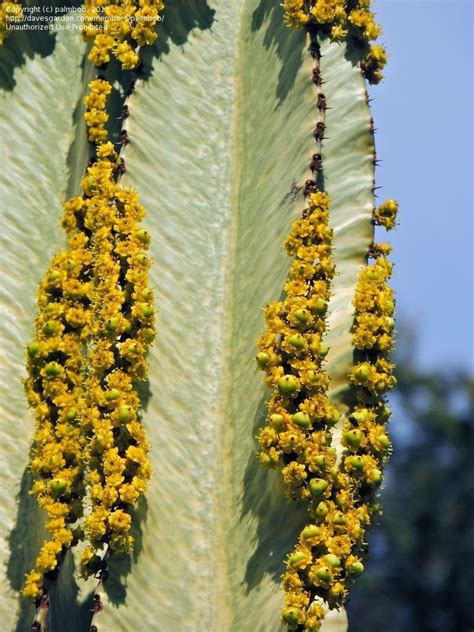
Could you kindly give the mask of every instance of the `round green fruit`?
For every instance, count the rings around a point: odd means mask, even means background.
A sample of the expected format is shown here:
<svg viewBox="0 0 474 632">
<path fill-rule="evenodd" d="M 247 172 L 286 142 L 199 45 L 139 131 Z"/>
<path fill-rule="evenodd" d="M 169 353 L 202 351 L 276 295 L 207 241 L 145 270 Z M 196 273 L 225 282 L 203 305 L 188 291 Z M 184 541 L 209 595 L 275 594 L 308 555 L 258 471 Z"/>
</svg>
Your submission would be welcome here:
<svg viewBox="0 0 474 632">
<path fill-rule="evenodd" d="M 294 349 L 298 350 L 302 350 L 305 346 L 305 342 L 303 336 L 300 334 L 295 334 L 288 338 L 288 342 Z"/>
<path fill-rule="evenodd" d="M 299 381 L 295 376 L 291 375 L 283 375 L 278 381 L 278 386 L 280 390 L 283 394 L 288 395 L 295 393 L 299 387 Z"/>
<path fill-rule="evenodd" d="M 296 608 L 285 608 L 282 612 L 282 618 L 284 622 L 292 626 L 298 625 L 301 615 L 301 611 Z"/>
<path fill-rule="evenodd" d="M 40 346 L 39 342 L 35 341 L 28 345 L 27 350 L 28 356 L 33 359 L 37 354 L 40 348 Z"/>
<path fill-rule="evenodd" d="M 303 552 L 299 552 L 297 551 L 289 556 L 288 561 L 288 566 L 289 568 L 293 568 L 297 566 L 300 562 L 304 560 L 306 556 Z"/>
<path fill-rule="evenodd" d="M 62 374 L 63 370 L 63 367 L 58 363 L 53 361 L 47 364 L 46 365 L 44 369 L 47 376 L 52 377 L 56 377 Z"/>
<path fill-rule="evenodd" d="M 314 525 L 307 525 L 303 530 L 301 534 L 302 539 L 305 540 L 313 538 L 319 536 L 320 532 L 320 528 L 318 526 Z"/>
<path fill-rule="evenodd" d="M 329 509 L 327 505 L 324 501 L 321 501 L 317 506 L 315 512 L 315 513 L 318 518 L 325 518 L 329 511 Z"/>
<path fill-rule="evenodd" d="M 311 493 L 314 497 L 318 497 L 325 491 L 328 486 L 328 484 L 326 480 L 318 478 L 314 478 L 309 481 L 309 486 Z"/>
<path fill-rule="evenodd" d="M 117 389 L 110 389 L 105 393 L 105 397 L 106 401 L 111 402 L 118 399 L 120 396 L 120 391 Z"/>
<path fill-rule="evenodd" d="M 67 487 L 67 481 L 61 478 L 55 478 L 50 481 L 50 489 L 52 494 L 54 498 L 59 498 L 65 491 Z"/>
<path fill-rule="evenodd" d="M 344 445 L 352 449 L 356 449 L 360 446 L 362 438 L 362 432 L 356 428 L 352 430 L 348 431 L 343 434 Z"/>
<path fill-rule="evenodd" d="M 307 429 L 311 427 L 311 424 L 309 416 L 305 413 L 300 411 L 292 416 L 292 421 L 298 426 L 302 428 Z"/>
<path fill-rule="evenodd" d="M 284 429 L 284 419 L 283 415 L 279 414 L 272 414 L 270 417 L 269 422 L 270 426 L 274 429 L 278 431 L 280 431 Z"/>
<path fill-rule="evenodd" d="M 325 358 L 327 355 L 329 351 L 329 346 L 326 344 L 325 343 L 321 343 L 319 346 L 319 355 L 323 358 Z"/>
<path fill-rule="evenodd" d="M 362 471 L 364 468 L 364 460 L 362 456 L 352 456 L 347 459 L 346 462 L 350 469 L 352 469 L 358 471 Z"/>
<path fill-rule="evenodd" d="M 370 369 L 369 365 L 365 364 L 363 364 L 354 369 L 354 374 L 355 376 L 359 381 L 363 382 L 367 382 L 370 376 Z"/>
<path fill-rule="evenodd" d="M 308 310 L 303 308 L 299 309 L 294 312 L 294 317 L 301 325 L 306 326 L 308 323 L 310 318 L 310 314 Z"/>
<path fill-rule="evenodd" d="M 327 311 L 328 305 L 327 301 L 321 298 L 319 298 L 314 302 L 313 307 L 313 309 L 314 313 L 320 316 L 321 316 L 325 315 Z"/>
<path fill-rule="evenodd" d="M 45 324 L 42 329 L 46 336 L 50 337 L 54 335 L 57 330 L 57 325 L 56 321 L 52 320 L 48 320 Z"/>
<path fill-rule="evenodd" d="M 323 559 L 324 559 L 326 563 L 330 566 L 337 568 L 341 566 L 341 562 L 340 558 L 333 554 L 330 553 L 325 555 Z"/>
<path fill-rule="evenodd" d="M 133 409 L 128 406 L 124 405 L 119 407 L 119 419 L 120 423 L 125 423 L 134 419 L 135 415 Z"/>
<path fill-rule="evenodd" d="M 320 581 L 326 583 L 330 582 L 331 578 L 331 573 L 328 567 L 319 567 L 314 573 L 315 577 Z"/>
<path fill-rule="evenodd" d="M 268 364 L 270 359 L 270 357 L 266 352 L 261 352 L 257 354 L 256 359 L 258 366 L 263 369 L 264 368 L 269 365 Z"/>
<path fill-rule="evenodd" d="M 356 577 L 361 576 L 364 571 L 365 570 L 364 565 L 360 562 L 355 562 L 348 569 L 350 574 Z"/>
<path fill-rule="evenodd" d="M 150 235 L 148 231 L 144 229 L 139 229 L 135 234 L 136 238 L 142 243 L 145 245 L 149 245 L 151 240 L 151 239 Z"/>
</svg>

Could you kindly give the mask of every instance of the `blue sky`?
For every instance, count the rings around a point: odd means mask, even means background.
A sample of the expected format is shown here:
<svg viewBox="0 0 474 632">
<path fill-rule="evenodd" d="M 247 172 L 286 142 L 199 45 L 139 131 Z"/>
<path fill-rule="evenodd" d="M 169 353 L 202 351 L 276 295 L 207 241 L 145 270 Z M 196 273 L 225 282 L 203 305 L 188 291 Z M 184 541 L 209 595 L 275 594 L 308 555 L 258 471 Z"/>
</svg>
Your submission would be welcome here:
<svg viewBox="0 0 474 632">
<path fill-rule="evenodd" d="M 371 89 L 373 114 L 378 132 L 376 139 L 378 156 L 383 161 L 377 171 L 377 184 L 383 187 L 379 192 L 379 202 L 391 196 L 400 202 L 400 227 L 388 236 L 394 247 L 395 276 L 392 284 L 397 293 L 399 322 L 414 325 L 417 336 L 417 358 L 423 367 L 435 369 L 440 366 L 473 367 L 473 268 L 473 88 L 472 61 L 474 4 L 470 1 L 450 0 L 374 0 L 373 5 L 383 29 L 381 40 L 387 47 L 390 55 L 383 83 Z"/>
</svg>

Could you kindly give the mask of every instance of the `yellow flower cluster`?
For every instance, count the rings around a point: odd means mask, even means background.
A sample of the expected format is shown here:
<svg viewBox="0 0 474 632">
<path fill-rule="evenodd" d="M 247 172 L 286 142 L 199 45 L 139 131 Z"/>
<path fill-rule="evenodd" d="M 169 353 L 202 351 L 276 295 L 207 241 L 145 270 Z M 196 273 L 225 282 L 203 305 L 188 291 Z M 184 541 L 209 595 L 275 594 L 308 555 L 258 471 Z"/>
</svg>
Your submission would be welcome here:
<svg viewBox="0 0 474 632">
<path fill-rule="evenodd" d="M 391 230 L 395 227 L 398 210 L 398 204 L 395 200 L 389 199 L 382 204 L 376 208 L 373 214 L 373 224 L 380 226 L 384 226 L 387 230 Z"/>
<path fill-rule="evenodd" d="M 164 2 L 160 0 L 85 0 L 85 7 L 83 35 L 88 40 L 93 40 L 93 45 L 88 59 L 98 66 L 108 63 L 113 55 L 121 64 L 122 69 L 130 70 L 136 67 L 139 61 L 138 47 L 148 44 L 152 44 L 156 38 L 154 28 L 157 21 L 159 12 L 164 8 Z"/>
<path fill-rule="evenodd" d="M 4 1 L 0 3 L 0 47 L 6 38 L 10 33 L 8 26 L 10 24 L 20 22 L 23 17 L 23 13 L 20 3 Z"/>
<path fill-rule="evenodd" d="M 392 348 L 394 299 L 393 294 L 386 282 L 392 270 L 386 258 L 390 248 L 385 244 L 374 244 L 370 255 L 376 258 L 376 263 L 361 270 L 354 302 L 356 313 L 353 335 L 354 346 L 359 357 L 350 376 L 356 387 L 356 405 L 346 421 L 342 437 L 344 452 L 341 465 L 336 467 L 334 461 L 330 464 L 329 476 L 320 473 L 321 478 L 310 480 L 310 489 L 315 498 L 310 505 L 311 523 L 303 529 L 296 547 L 287 559 L 287 570 L 282 577 L 286 595 L 283 619 L 291 629 L 302 629 L 313 632 L 319 630 L 325 612 L 322 604 L 326 603 L 332 609 L 342 605 L 348 593 L 348 584 L 365 570 L 361 561 L 364 535 L 378 509 L 372 498 L 382 479 L 382 469 L 390 449 L 390 440 L 384 426 L 391 414 L 383 398 L 383 393 L 394 386 L 393 366 L 386 357 Z M 321 452 L 317 459 L 323 459 Z"/>
<path fill-rule="evenodd" d="M 39 288 L 39 313 L 36 323 L 36 338 L 28 347 L 28 378 L 25 384 L 29 404 L 35 410 L 36 430 L 31 456 L 31 468 L 35 478 L 33 492 L 48 517 L 46 526 L 52 537 L 43 545 L 33 570 L 26 578 L 23 595 L 36 600 L 43 592 L 44 575 L 57 569 L 67 548 L 85 537 L 90 541 L 82 557 L 82 573 L 87 575 L 95 571 L 96 551 L 107 543 L 115 551 L 129 550 L 132 545 L 130 508 L 144 492 L 150 473 L 144 430 L 137 415 L 140 404 L 133 382 L 146 376 L 146 352 L 155 335 L 154 325 L 153 294 L 147 283 L 150 260 L 145 253 L 150 243 L 149 233 L 138 226 L 145 213 L 135 192 L 120 186 L 117 181 L 122 171 L 122 161 L 106 138 L 106 99 L 112 88 L 106 80 L 96 79 L 89 84 L 90 92 L 85 98 L 88 139 L 97 145 L 96 154 L 81 183 L 84 193 L 65 202 L 62 225 L 69 237 L 67 250 L 55 256 Z M 76 523 L 83 515 L 83 496 L 88 491 L 91 509 L 83 522 Z"/>
<path fill-rule="evenodd" d="M 27 347 L 28 375 L 25 386 L 28 403 L 35 410 L 36 428 L 31 455 L 31 469 L 35 479 L 32 490 L 40 506 L 47 514 L 46 526 L 52 538 L 45 542 L 35 564 L 35 568 L 26 579 L 24 593 L 25 597 L 36 598 L 41 594 L 42 575 L 56 569 L 62 556 L 73 540 L 73 524 L 81 517 L 84 488 L 84 438 L 81 427 L 81 419 L 84 413 L 83 380 L 83 349 L 91 333 L 89 305 L 91 298 L 91 286 L 88 272 L 92 257 L 86 232 L 80 228 L 80 222 L 71 222 L 71 214 L 83 214 L 82 199 L 72 199 L 66 203 L 63 224 L 69 235 L 67 249 L 54 257 L 39 289 L 35 340 Z"/>
<path fill-rule="evenodd" d="M 88 359 L 88 374 L 85 387 L 87 408 L 84 418 L 84 425 L 88 438 L 88 467 L 87 482 L 90 490 L 91 510 L 83 525 L 89 542 L 82 559 L 84 575 L 94 572 L 95 553 L 107 543 L 113 551 L 128 551 L 132 545 L 130 507 L 144 491 L 151 472 L 147 455 L 148 449 L 143 427 L 138 419 L 139 399 L 133 382 L 146 376 L 145 353 L 155 334 L 154 327 L 153 292 L 148 286 L 148 269 L 151 262 L 145 252 L 150 242 L 149 232 L 137 227 L 144 214 L 136 193 L 117 184 L 114 176 L 120 161 L 110 142 L 98 146 L 98 161 L 89 167 L 82 183 L 85 195 L 84 202 L 87 208 L 86 227 L 93 234 L 92 333 Z"/>
<path fill-rule="evenodd" d="M 260 461 L 271 468 L 279 463 L 283 465 L 282 473 L 289 497 L 303 499 L 316 506 L 329 491 L 332 483 L 332 470 L 337 456 L 331 446 L 330 428 L 337 422 L 339 414 L 327 397 L 328 379 L 321 367 L 329 350 L 323 341 L 326 325 L 326 315 L 334 266 L 331 252 L 332 231 L 328 223 L 329 198 L 325 193 L 318 191 L 309 193 L 308 205 L 301 218 L 293 223 L 291 233 L 285 244 L 288 254 L 295 257 L 285 287 L 287 299 L 269 304 L 266 309 L 266 330 L 259 340 L 258 365 L 266 371 L 265 383 L 274 390 L 269 406 L 268 425 L 260 431 L 259 439 L 261 448 Z"/>
<path fill-rule="evenodd" d="M 375 18 L 371 8 L 371 0 L 285 0 L 282 4 L 285 12 L 285 20 L 289 27 L 298 29 L 303 27 L 317 29 L 328 34 L 332 41 L 340 41 L 351 35 L 368 50 L 361 63 L 361 67 L 369 83 L 379 83 L 383 77 L 382 70 L 388 58 L 385 49 L 379 45 L 370 45 L 381 35 L 381 27 L 375 22 Z"/>
<path fill-rule="evenodd" d="M 387 357 L 393 347 L 394 313 L 395 304 L 393 294 L 387 283 L 392 267 L 386 256 L 390 253 L 390 244 L 372 244 L 369 254 L 376 262 L 361 269 L 353 304 L 356 311 L 353 330 L 353 341 L 356 357 L 350 379 L 354 383 L 356 404 L 346 420 L 342 434 L 343 456 L 339 467 L 333 467 L 331 485 L 319 484 L 320 500 L 309 508 L 313 522 L 303 529 L 298 544 L 287 559 L 287 570 L 283 577 L 283 583 L 286 593 L 286 605 L 282 617 L 291 629 L 302 629 L 313 632 L 319 630 L 324 613 L 323 602 L 331 608 L 342 606 L 348 592 L 348 584 L 363 572 L 364 535 L 379 510 L 374 496 L 382 480 L 382 471 L 389 454 L 391 444 L 385 425 L 391 414 L 383 394 L 396 384 L 393 374 L 393 365 Z"/>
<path fill-rule="evenodd" d="M 104 125 L 108 120 L 108 115 L 106 111 L 106 104 L 107 96 L 112 92 L 112 87 L 110 83 L 102 79 L 95 79 L 89 83 L 90 92 L 84 99 L 84 103 L 86 107 L 86 111 L 84 116 L 88 131 L 88 140 L 93 143 L 97 144 L 105 142 L 108 135 Z"/>
</svg>

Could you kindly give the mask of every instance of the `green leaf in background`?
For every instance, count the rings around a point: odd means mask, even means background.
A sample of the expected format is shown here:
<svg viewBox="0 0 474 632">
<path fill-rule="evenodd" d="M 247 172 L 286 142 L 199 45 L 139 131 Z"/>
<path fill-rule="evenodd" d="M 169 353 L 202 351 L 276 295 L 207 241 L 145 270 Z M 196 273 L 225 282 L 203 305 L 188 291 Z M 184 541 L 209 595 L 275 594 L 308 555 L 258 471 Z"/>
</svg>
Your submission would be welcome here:
<svg viewBox="0 0 474 632">
<path fill-rule="evenodd" d="M 308 165 L 314 149 L 315 93 L 305 35 L 285 28 L 280 7 L 272 0 L 234 2 L 195 0 L 183 7 L 171 2 L 158 29 L 159 39 L 144 58 L 144 76 L 129 101 L 128 131 L 131 142 L 124 152 L 128 172 L 121 183 L 135 187 L 149 213 L 144 223 L 153 236 L 151 280 L 157 294 L 159 338 L 150 355 L 150 379 L 142 392 L 154 474 L 146 496 L 136 511 L 136 545 L 133 555 L 113 557 L 106 587 L 109 601 L 100 619 L 102 629 L 118 632 L 133 629 L 172 631 L 228 630 L 266 632 L 281 629 L 280 610 L 283 600 L 278 582 L 285 558 L 306 519 L 305 508 L 286 502 L 278 473 L 261 471 L 255 456 L 255 435 L 264 418 L 267 393 L 254 366 L 255 340 L 263 326 L 263 305 L 279 298 L 290 262 L 280 245 L 303 206 L 303 196 L 292 202 L 291 185 L 310 176 Z M 28 630 L 34 608 L 19 599 L 17 592 L 41 544 L 39 511 L 28 494 L 27 461 L 33 426 L 22 391 L 24 345 L 31 338 L 37 283 L 63 238 L 59 225 L 63 200 L 77 189 L 87 155 L 80 103 L 91 73 L 77 32 L 61 32 L 21 56 L 24 40 L 11 35 L 6 45 L 13 72 L 2 76 L 2 138 L 8 138 L 1 196 L 5 203 L 2 257 L 4 269 L 2 330 L 5 374 L 2 401 L 1 514 L 7 529 L 1 544 L 9 589 L 0 597 L 4 629 Z M 332 198 L 331 221 L 335 231 L 335 258 L 339 275 L 334 280 L 330 314 L 328 369 L 337 403 L 344 405 L 351 360 L 352 299 L 357 275 L 372 237 L 373 140 L 363 78 L 344 46 L 322 41 L 324 90 L 329 108 L 326 117 L 328 139 L 323 142 L 324 187 Z M 51 630 L 78 632 L 89 628 L 92 581 L 80 591 L 73 577 L 73 559 L 69 553 L 52 597 Z M 346 630 L 345 614 L 335 612 L 328 616 L 322 630 Z"/>
</svg>

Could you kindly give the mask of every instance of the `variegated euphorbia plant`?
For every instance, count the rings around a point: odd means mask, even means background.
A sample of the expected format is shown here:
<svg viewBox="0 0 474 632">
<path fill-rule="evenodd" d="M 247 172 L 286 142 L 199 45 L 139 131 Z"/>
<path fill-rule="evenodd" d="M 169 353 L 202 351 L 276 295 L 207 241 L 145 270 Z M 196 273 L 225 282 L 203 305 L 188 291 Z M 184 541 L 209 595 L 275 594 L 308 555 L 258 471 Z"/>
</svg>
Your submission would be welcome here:
<svg viewBox="0 0 474 632">
<path fill-rule="evenodd" d="M 377 84 L 387 57 L 381 46 L 369 44 L 380 34 L 367 0 L 288 0 L 281 6 L 272 0 L 162 2 L 158 0 L 87 1 L 66 11 L 58 3 L 43 11 L 52 30 L 38 34 L 18 26 L 31 23 L 34 6 L 2 2 L 0 27 L 8 37 L 2 51 L 6 148 L 5 185 L 5 363 L 8 368 L 3 431 L 7 442 L 2 508 L 10 530 L 7 573 L 13 590 L 23 592 L 19 610 L 12 592 L 3 595 L 7 628 L 45 630 L 212 630 L 345 630 L 344 604 L 352 581 L 364 571 L 365 533 L 380 510 L 376 498 L 390 444 L 385 425 L 391 415 L 384 394 L 395 384 L 388 355 L 392 349 L 394 300 L 387 281 L 391 273 L 388 244 L 374 242 L 374 226 L 394 227 L 397 205 L 391 200 L 374 208 L 375 148 L 365 80 Z M 26 397 L 36 419 L 33 443 L 29 437 L 32 420 L 20 389 L 22 346 L 27 345 Z M 270 400 L 253 367 L 255 339 L 259 336 L 257 361 L 272 392 Z M 153 293 L 159 306 L 159 339 L 146 355 L 155 335 Z M 24 467 L 16 524 L 14 494 Z M 34 287 L 40 283 L 33 331 Z M 283 238 L 292 267 L 280 249 Z M 64 247 L 58 221 L 68 236 Z M 255 434 L 261 446 L 255 459 Z M 264 307 L 267 328 L 261 333 Z"/>
</svg>

